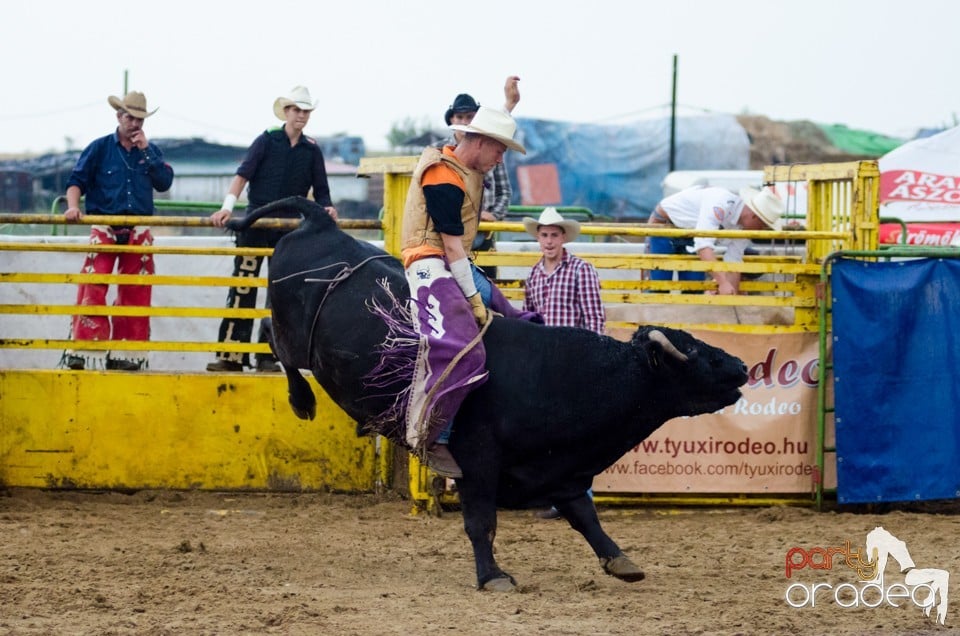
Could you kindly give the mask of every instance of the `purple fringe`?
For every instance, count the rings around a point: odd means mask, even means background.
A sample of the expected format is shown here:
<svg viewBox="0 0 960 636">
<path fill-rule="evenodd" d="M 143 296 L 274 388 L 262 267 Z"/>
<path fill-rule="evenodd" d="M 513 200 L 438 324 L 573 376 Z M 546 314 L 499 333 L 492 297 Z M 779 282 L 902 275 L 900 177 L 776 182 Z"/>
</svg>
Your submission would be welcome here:
<svg viewBox="0 0 960 636">
<path fill-rule="evenodd" d="M 375 298 L 367 303 L 368 310 L 382 320 L 387 328 L 387 336 L 376 348 L 380 353 L 380 362 L 362 379 L 364 386 L 378 391 L 390 386 L 404 386 L 403 390 L 393 394 L 394 400 L 391 406 L 365 423 L 364 428 L 405 444 L 405 423 L 414 370 L 420 344 L 420 336 L 414 327 L 412 315 L 407 302 L 399 300 L 392 291 L 387 280 L 382 278 L 378 283 L 390 300 L 384 305 Z"/>
</svg>

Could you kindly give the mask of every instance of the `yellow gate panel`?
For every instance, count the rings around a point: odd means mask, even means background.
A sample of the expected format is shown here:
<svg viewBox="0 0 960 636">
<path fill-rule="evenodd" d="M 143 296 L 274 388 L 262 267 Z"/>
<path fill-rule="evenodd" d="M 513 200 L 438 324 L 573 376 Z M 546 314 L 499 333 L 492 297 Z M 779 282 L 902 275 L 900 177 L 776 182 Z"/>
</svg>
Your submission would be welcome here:
<svg viewBox="0 0 960 636">
<path fill-rule="evenodd" d="M 310 491 L 315 490 L 372 491 L 378 474 L 374 439 L 356 437 L 354 422 L 310 379 L 318 401 L 317 418 L 309 422 L 296 419 L 287 402 L 287 382 L 283 374 L 178 374 L 40 370 L 0 370 L 0 483 L 9 486 L 96 489 L 180 489 Z"/>
</svg>

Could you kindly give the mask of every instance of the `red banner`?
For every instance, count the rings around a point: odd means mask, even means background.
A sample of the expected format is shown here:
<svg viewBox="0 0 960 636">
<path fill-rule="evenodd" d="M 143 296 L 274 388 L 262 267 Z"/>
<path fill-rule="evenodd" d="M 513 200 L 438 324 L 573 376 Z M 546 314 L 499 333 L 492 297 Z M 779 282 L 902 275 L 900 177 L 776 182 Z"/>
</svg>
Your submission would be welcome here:
<svg viewBox="0 0 960 636">
<path fill-rule="evenodd" d="M 952 245 L 955 240 L 960 242 L 960 223 L 910 223 L 906 225 L 907 229 L 906 241 L 903 240 L 903 225 L 886 223 L 880 225 L 879 234 L 879 243 L 884 244 L 902 244 L 935 247 L 946 247 Z"/>
<path fill-rule="evenodd" d="M 897 201 L 922 202 L 940 204 L 960 205 L 960 177 L 943 175 L 916 170 L 889 170 L 881 173 L 880 188 L 880 202 Z"/>
</svg>

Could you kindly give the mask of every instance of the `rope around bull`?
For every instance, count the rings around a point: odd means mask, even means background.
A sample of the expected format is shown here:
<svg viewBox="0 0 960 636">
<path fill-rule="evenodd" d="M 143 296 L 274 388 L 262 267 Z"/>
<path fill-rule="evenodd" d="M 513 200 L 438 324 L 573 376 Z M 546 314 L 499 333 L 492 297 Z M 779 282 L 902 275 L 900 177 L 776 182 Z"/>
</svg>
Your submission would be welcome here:
<svg viewBox="0 0 960 636">
<path fill-rule="evenodd" d="M 315 312 L 311 327 L 308 343 L 308 359 L 312 359 L 313 343 L 314 334 L 323 305 L 335 287 L 348 278 L 361 267 L 374 259 L 387 258 L 393 258 L 388 254 L 370 256 L 352 267 L 347 262 L 339 262 L 324 266 L 293 273 L 275 280 L 276 284 L 290 279 L 342 265 L 342 269 L 334 276 L 330 278 L 303 278 L 304 283 L 324 283 L 328 284 Z M 470 352 L 482 339 L 489 327 L 494 313 L 488 309 L 486 317 L 477 334 L 453 357 L 425 397 L 424 408 L 431 403 L 432 398 L 462 358 Z M 416 418 L 417 426 L 422 425 L 426 418 L 426 413 L 421 413 Z"/>
<path fill-rule="evenodd" d="M 361 261 L 354 266 L 342 261 L 321 267 L 299 271 L 277 279 L 273 282 L 278 283 L 304 275 L 303 282 L 308 283 L 324 283 L 328 284 L 318 305 L 312 322 L 308 342 L 307 360 L 312 359 L 314 333 L 323 306 L 331 291 L 340 283 L 347 279 L 358 269 L 372 260 L 384 258 L 394 258 L 388 254 L 381 254 L 371 256 Z M 305 278 L 306 274 L 322 271 L 337 266 L 343 267 L 334 277 L 326 279 L 320 278 Z"/>
</svg>

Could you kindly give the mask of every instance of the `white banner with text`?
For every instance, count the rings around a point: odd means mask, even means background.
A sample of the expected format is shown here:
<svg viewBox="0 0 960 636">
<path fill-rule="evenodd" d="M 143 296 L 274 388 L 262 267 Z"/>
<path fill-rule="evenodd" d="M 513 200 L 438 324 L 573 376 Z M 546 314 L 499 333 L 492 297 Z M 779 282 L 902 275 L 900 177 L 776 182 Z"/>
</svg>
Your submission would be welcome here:
<svg viewBox="0 0 960 636">
<path fill-rule="evenodd" d="M 740 357 L 748 367 L 749 379 L 738 402 L 716 413 L 672 419 L 594 479 L 594 491 L 598 493 L 711 493 L 766 494 L 810 493 L 819 477 L 816 458 L 818 416 L 817 403 L 817 377 L 819 365 L 819 342 L 817 333 L 762 335 L 701 331 L 692 333 L 702 340 Z M 827 470 L 827 487 L 835 487 L 835 469 Z M 827 435 L 827 444 L 833 444 L 832 426 Z"/>
</svg>

